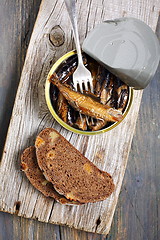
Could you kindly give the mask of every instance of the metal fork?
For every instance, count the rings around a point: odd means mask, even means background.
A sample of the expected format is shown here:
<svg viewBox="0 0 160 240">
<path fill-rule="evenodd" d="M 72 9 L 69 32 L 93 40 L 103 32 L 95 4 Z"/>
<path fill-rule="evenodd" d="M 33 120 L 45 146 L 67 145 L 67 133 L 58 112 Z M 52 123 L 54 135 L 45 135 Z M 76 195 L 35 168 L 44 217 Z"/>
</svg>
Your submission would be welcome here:
<svg viewBox="0 0 160 240">
<path fill-rule="evenodd" d="M 74 38 L 77 52 L 78 60 L 78 64 L 77 68 L 73 74 L 73 84 L 76 91 L 78 90 L 78 85 L 81 92 L 82 94 L 83 92 L 83 84 L 85 89 L 87 91 L 88 91 L 90 87 L 90 91 L 93 92 L 93 84 L 91 72 L 84 66 L 82 56 L 80 44 L 79 39 L 78 28 L 77 24 L 76 9 L 76 1 L 74 0 L 64 0 L 66 5 L 67 10 L 70 18 L 73 30 Z"/>
</svg>

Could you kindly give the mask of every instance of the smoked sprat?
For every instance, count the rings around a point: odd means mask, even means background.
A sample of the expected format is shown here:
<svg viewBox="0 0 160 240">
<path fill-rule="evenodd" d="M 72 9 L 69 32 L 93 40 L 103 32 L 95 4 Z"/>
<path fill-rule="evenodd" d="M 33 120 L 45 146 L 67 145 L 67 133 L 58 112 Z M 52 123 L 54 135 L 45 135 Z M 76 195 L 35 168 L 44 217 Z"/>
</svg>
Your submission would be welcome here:
<svg viewBox="0 0 160 240">
<path fill-rule="evenodd" d="M 76 68 L 77 64 L 77 59 L 76 54 L 70 57 L 59 66 L 57 70 L 50 78 L 51 85 L 50 90 L 50 96 L 52 104 L 57 114 L 64 122 L 73 127 L 81 130 L 88 131 L 97 131 L 101 129 L 105 128 L 111 125 L 115 122 L 123 120 L 123 113 L 126 107 L 128 100 L 129 94 L 129 90 L 128 86 L 98 63 L 87 55 L 83 54 L 83 59 L 85 66 L 91 71 L 93 79 L 94 93 L 92 93 L 89 91 L 82 94 L 78 91 L 76 92 L 73 86 L 72 75 Z M 78 112 L 81 112 L 82 116 L 81 118 Z M 86 119 L 85 114 L 87 117 Z"/>
</svg>

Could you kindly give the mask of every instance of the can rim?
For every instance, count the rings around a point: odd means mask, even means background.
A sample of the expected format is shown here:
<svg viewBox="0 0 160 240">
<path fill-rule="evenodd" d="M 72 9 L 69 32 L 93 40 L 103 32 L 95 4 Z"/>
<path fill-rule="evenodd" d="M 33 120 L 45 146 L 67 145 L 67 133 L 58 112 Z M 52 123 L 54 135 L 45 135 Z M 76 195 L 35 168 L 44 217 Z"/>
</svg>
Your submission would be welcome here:
<svg viewBox="0 0 160 240">
<path fill-rule="evenodd" d="M 130 86 L 129 89 L 129 97 L 127 105 L 125 110 L 123 114 L 123 119 L 118 122 L 113 123 L 112 125 L 103 129 L 95 131 L 85 131 L 77 129 L 72 127 L 66 123 L 59 117 L 55 111 L 51 102 L 50 93 L 50 84 L 51 84 L 49 80 L 51 76 L 56 70 L 60 64 L 71 56 L 77 53 L 75 52 L 77 51 L 73 50 L 65 54 L 56 61 L 51 68 L 47 76 L 47 78 L 45 84 L 45 96 L 46 102 L 50 112 L 57 122 L 66 129 L 70 131 L 78 134 L 87 135 L 94 135 L 99 134 L 110 131 L 110 130 L 114 128 L 122 122 L 126 116 L 130 109 L 132 103 L 133 97 L 133 90 Z"/>
</svg>

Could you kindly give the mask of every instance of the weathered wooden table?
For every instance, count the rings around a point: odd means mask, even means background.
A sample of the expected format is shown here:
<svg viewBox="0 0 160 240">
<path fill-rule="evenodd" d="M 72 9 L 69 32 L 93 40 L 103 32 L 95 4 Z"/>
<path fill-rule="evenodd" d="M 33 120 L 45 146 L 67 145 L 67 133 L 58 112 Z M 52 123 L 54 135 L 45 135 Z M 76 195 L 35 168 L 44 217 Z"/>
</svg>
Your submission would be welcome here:
<svg viewBox="0 0 160 240">
<path fill-rule="evenodd" d="M 160 166 L 158 160 L 160 153 L 159 144 L 160 134 L 158 126 L 160 121 L 158 117 L 160 112 L 159 103 L 159 85 L 160 69 L 151 83 L 144 91 L 138 120 L 127 167 L 118 203 L 114 217 L 111 230 L 108 236 L 100 235 L 77 230 L 62 226 L 43 223 L 33 220 L 29 220 L 5 213 L 0 213 L 0 240 L 15 239 L 70 239 L 119 239 L 156 240 L 160 239 L 159 221 L 159 217 L 158 213 L 160 204 L 159 201 L 160 195 L 158 182 L 160 178 L 159 174 Z M 0 21 L 1 25 L 0 46 L 1 73 L 0 84 L 0 99 L 1 103 L 0 114 L 0 134 L 1 138 L 0 147 L 2 152 L 16 92 L 27 48 L 39 6 L 41 0 L 31 1 L 17 1 L 11 2 L 2 0 L 0 4 Z M 130 9 L 128 6 L 128 14 L 125 10 L 117 16 L 131 15 L 134 2 L 130 1 Z M 115 8 L 118 8 L 118 4 L 123 4 L 127 1 L 115 1 Z M 157 34 L 160 36 L 159 28 L 157 26 Z M 155 12 L 155 6 L 153 5 L 152 11 Z M 158 1 L 155 1 L 156 8 L 158 5 Z M 147 2 L 143 1 L 147 9 Z"/>
</svg>

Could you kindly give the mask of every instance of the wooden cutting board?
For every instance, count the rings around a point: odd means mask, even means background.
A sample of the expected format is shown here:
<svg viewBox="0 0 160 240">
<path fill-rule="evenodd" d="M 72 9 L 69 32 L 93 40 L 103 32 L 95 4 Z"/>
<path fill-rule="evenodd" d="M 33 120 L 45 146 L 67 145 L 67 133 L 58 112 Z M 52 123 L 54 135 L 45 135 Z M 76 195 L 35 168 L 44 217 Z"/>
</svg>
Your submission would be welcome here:
<svg viewBox="0 0 160 240">
<path fill-rule="evenodd" d="M 0 164 L 0 210 L 28 218 L 37 219 L 40 221 L 59 224 L 63 224 L 90 232 L 94 232 L 104 234 L 108 233 L 111 225 L 127 163 L 133 135 L 142 95 L 142 91 L 134 91 L 134 97 L 132 106 L 130 112 L 122 123 L 114 129 L 109 132 L 95 136 L 84 136 L 75 134 L 68 131 L 61 127 L 52 117 L 47 108 L 44 97 L 44 86 L 45 80 L 51 66 L 57 59 L 68 51 L 74 48 L 73 36 L 69 20 L 63 0 L 42 0 L 40 9 L 30 42 L 15 102 L 2 159 Z M 33 188 L 20 169 L 20 156 L 23 149 L 34 144 L 35 137 L 44 127 L 54 127 L 82 153 L 101 169 L 110 173 L 113 177 L 116 189 L 112 195 L 107 200 L 97 203 L 80 206 L 63 206 L 44 196 Z M 82 42 L 89 31 L 96 25 L 104 20 L 128 16 L 136 17 L 142 20 L 155 30 L 158 18 L 158 0 L 152 0 L 148 1 L 144 0 L 122 0 L 102 1 L 92 0 L 88 1 L 84 0 L 78 0 L 78 18 L 80 38 Z"/>
</svg>

